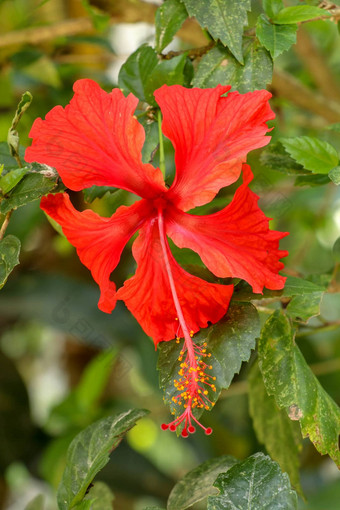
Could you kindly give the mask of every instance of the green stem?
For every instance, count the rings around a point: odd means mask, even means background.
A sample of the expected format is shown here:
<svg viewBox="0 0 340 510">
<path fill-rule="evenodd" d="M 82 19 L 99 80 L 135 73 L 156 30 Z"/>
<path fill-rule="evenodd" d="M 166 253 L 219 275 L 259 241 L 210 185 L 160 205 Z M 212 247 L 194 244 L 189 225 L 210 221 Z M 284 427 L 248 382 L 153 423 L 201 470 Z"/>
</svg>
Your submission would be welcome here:
<svg viewBox="0 0 340 510">
<path fill-rule="evenodd" d="M 164 177 L 165 179 L 165 158 L 164 149 L 163 136 L 161 126 L 162 119 L 161 112 L 162 111 L 158 110 L 157 115 L 158 124 L 159 142 L 159 165 L 161 170 Z"/>
</svg>

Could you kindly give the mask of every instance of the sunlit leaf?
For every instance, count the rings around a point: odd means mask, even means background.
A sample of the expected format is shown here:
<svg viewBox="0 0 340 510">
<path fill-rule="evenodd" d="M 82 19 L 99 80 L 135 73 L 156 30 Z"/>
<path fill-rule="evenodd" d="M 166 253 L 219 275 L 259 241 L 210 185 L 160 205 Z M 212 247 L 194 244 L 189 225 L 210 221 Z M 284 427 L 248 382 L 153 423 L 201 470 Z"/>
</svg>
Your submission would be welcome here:
<svg viewBox="0 0 340 510">
<path fill-rule="evenodd" d="M 291 488 L 288 475 L 281 472 L 279 465 L 268 457 L 258 452 L 247 459 L 232 466 L 227 473 L 223 473 L 219 475 L 214 485 L 219 489 L 221 495 L 215 496 L 209 496 L 207 510 L 248 510 L 252 509 L 261 510 L 297 510 L 297 495 Z"/>
<path fill-rule="evenodd" d="M 287 151 L 296 161 L 307 169 L 319 174 L 326 174 L 338 164 L 339 158 L 338 154 L 334 147 L 327 143 L 319 139 L 306 136 L 302 136 L 300 137 L 281 139 L 281 142 Z"/>
<path fill-rule="evenodd" d="M 28 167 L 24 167 L 26 168 L 18 168 L 10 171 L 4 175 L 0 177 L 0 191 L 4 194 L 6 194 L 17 185 L 26 173 L 27 173 Z"/>
<path fill-rule="evenodd" d="M 272 20 L 277 24 L 295 24 L 299 22 L 310 20 L 316 18 L 328 16 L 330 17 L 330 14 L 326 11 L 317 7 L 308 5 L 298 5 L 294 6 L 286 7 L 278 12 Z"/>
</svg>

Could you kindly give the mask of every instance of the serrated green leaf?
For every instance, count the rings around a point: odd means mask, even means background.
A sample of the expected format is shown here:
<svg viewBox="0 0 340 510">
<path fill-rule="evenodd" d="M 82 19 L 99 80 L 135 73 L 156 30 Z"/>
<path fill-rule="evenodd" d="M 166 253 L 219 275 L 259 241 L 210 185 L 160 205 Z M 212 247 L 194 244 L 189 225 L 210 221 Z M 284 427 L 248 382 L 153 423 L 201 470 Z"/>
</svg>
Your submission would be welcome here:
<svg viewBox="0 0 340 510">
<path fill-rule="evenodd" d="M 305 186 L 316 187 L 324 185 L 329 183 L 330 181 L 328 175 L 318 174 L 313 174 L 309 175 L 299 175 L 295 180 L 294 186 Z"/>
<path fill-rule="evenodd" d="M 10 273 L 11 273 L 15 266 L 19 264 L 19 256 L 21 245 L 20 240 L 16 237 L 12 235 L 8 235 L 0 241 L 0 290 L 4 286 Z"/>
<path fill-rule="evenodd" d="M 201 345 L 206 341 L 210 355 L 209 363 L 212 367 L 208 374 L 216 377 L 215 383 L 217 391 L 209 393 L 209 399 L 215 403 L 222 388 L 228 388 L 235 374 L 239 373 L 242 363 L 249 360 L 252 351 L 255 347 L 255 339 L 259 336 L 260 328 L 257 310 L 251 303 L 231 303 L 224 319 L 212 326 L 201 330 L 194 338 L 195 343 Z M 183 343 L 169 342 L 163 342 L 158 345 L 159 357 L 157 367 L 160 373 L 160 385 L 164 391 L 164 398 L 176 416 L 179 411 L 178 407 L 172 401 L 172 397 L 178 394 L 174 386 L 174 379 L 178 378 L 178 372 L 180 368 L 179 356 Z M 197 411 L 197 416 L 203 412 Z"/>
<path fill-rule="evenodd" d="M 128 430 L 132 428 L 139 419 L 146 415 L 149 411 L 133 409 L 112 417 L 105 418 L 96 422 L 78 434 L 68 448 L 66 466 L 61 482 L 58 489 L 57 499 L 60 510 L 69 510 L 82 501 L 88 487 L 97 473 L 109 462 L 109 455 L 119 444 Z"/>
<path fill-rule="evenodd" d="M 190 16 L 194 16 L 203 28 L 206 28 L 215 40 L 220 40 L 224 45 L 228 47 L 230 51 L 239 62 L 243 64 L 242 46 L 243 28 L 247 23 L 247 13 L 251 8 L 251 4 L 250 0 L 207 0 L 203 2 L 195 0 L 183 0 L 188 12 Z"/>
<path fill-rule="evenodd" d="M 267 320 L 262 330 L 260 340 L 258 345 L 259 363 L 267 393 L 274 396 L 279 407 L 285 409 L 292 420 L 299 420 L 303 437 L 308 437 L 314 444 L 317 450 L 322 454 L 328 454 L 340 468 L 340 453 L 338 443 L 340 431 L 340 409 L 320 384 L 312 372 L 295 342 L 294 334 L 289 319 L 281 312 L 277 311 Z"/>
<path fill-rule="evenodd" d="M 331 16 L 328 12 L 315 6 L 303 5 L 298 6 L 294 6 L 286 7 L 278 12 L 272 20 L 277 24 L 295 24 L 299 22 L 310 20 L 322 16 Z"/>
<path fill-rule="evenodd" d="M 248 383 L 249 408 L 257 438 L 260 443 L 264 444 L 272 459 L 279 463 L 282 471 L 287 472 L 290 478 L 292 485 L 301 492 L 299 469 L 300 462 L 299 455 L 302 449 L 302 438 L 299 425 L 295 422 L 289 419 L 286 412 L 278 407 L 273 397 L 267 394 L 258 365 L 254 364 L 249 373 L 248 378 Z"/>
<path fill-rule="evenodd" d="M 101 198 L 107 193 L 116 193 L 120 189 L 107 186 L 92 186 L 91 188 L 87 188 L 83 190 L 84 198 L 85 202 L 90 203 L 92 203 L 95 199 L 100 198 Z"/>
<path fill-rule="evenodd" d="M 340 263 L 340 236 L 336 241 L 333 246 L 333 256 L 336 262 L 339 263 Z"/>
<path fill-rule="evenodd" d="M 232 466 L 237 463 L 237 459 L 228 455 L 224 455 L 222 456 L 211 459 L 203 463 L 185 475 L 173 488 L 169 496 L 167 504 L 167 510 L 183 510 L 206 498 L 210 495 L 216 494 L 216 490 L 213 486 L 213 484 L 220 473 L 225 473 Z"/>
<path fill-rule="evenodd" d="M 158 63 L 157 55 L 154 49 L 147 45 L 143 45 L 133 53 L 132 53 L 120 69 L 118 80 L 118 84 L 125 94 L 131 92 L 142 101 L 146 101 L 145 86 L 151 73 Z"/>
<path fill-rule="evenodd" d="M 113 508 L 114 495 L 110 488 L 103 482 L 99 481 L 94 483 L 89 492 L 89 496 L 88 494 L 85 498 L 90 500 L 91 506 L 90 505 L 91 510 L 112 510 Z"/>
<path fill-rule="evenodd" d="M 51 191 L 56 185 L 56 178 L 52 179 L 47 178 L 38 173 L 33 173 L 25 176 L 22 179 L 8 194 L 7 198 L 3 200 L 0 205 L 0 213 L 5 214 L 11 210 L 20 207 L 40 198 Z"/>
<path fill-rule="evenodd" d="M 215 47 L 202 57 L 197 69 L 193 82 L 193 87 L 213 87 L 219 84 L 232 84 L 232 90 L 236 90 L 242 93 L 265 88 L 267 83 L 271 82 L 272 76 L 272 60 L 268 51 L 256 43 L 249 45 L 245 51 L 244 58 L 244 65 L 240 65 L 230 53 L 229 51 L 221 46 Z"/>
<path fill-rule="evenodd" d="M 265 12 L 269 18 L 274 18 L 284 7 L 283 1 L 281 0 L 263 0 L 263 8 Z"/>
<path fill-rule="evenodd" d="M 291 488 L 287 473 L 282 473 L 278 464 L 262 453 L 258 453 L 245 460 L 236 464 L 230 468 L 228 472 L 219 475 L 214 485 L 219 489 L 221 495 L 213 497 L 209 496 L 207 510 L 248 510 L 252 509 L 261 510 L 297 510 L 297 494 Z"/>
<path fill-rule="evenodd" d="M 149 104 L 157 106 L 157 104 L 153 95 L 153 92 L 164 84 L 171 85 L 177 84 L 182 85 L 184 84 L 184 69 L 186 62 L 186 55 L 182 54 L 169 60 L 163 60 L 156 65 L 150 74 L 145 84 L 144 90 L 146 99 Z"/>
<path fill-rule="evenodd" d="M 36 496 L 33 500 L 29 502 L 25 508 L 25 510 L 44 510 L 45 508 L 45 499 L 44 495 L 40 494 L 41 495 Z"/>
<path fill-rule="evenodd" d="M 310 293 L 303 295 L 294 296 L 288 305 L 286 309 L 288 315 L 294 319 L 303 322 L 308 321 L 312 317 L 320 315 L 320 306 L 324 291 L 321 292 L 316 292 Z"/>
<path fill-rule="evenodd" d="M 329 172 L 328 176 L 334 184 L 339 185 L 340 185 L 340 166 L 338 166 L 334 168 Z"/>
<path fill-rule="evenodd" d="M 326 142 L 312 137 L 303 136 L 287 139 L 281 139 L 280 141 L 287 151 L 299 164 L 303 165 L 306 169 L 318 174 L 327 174 L 339 163 L 339 157 L 335 148 Z"/>
<path fill-rule="evenodd" d="M 276 25 L 271 23 L 265 15 L 260 15 L 257 22 L 256 31 L 256 35 L 261 43 L 270 53 L 273 59 L 277 58 L 280 54 L 289 49 L 292 45 L 296 43 L 296 39 L 297 25 Z"/>
<path fill-rule="evenodd" d="M 188 16 L 188 14 L 184 5 L 180 0 L 167 0 L 157 9 L 155 19 L 155 26 L 156 30 L 155 39 L 156 43 L 155 48 L 158 53 L 161 53 L 165 47 L 169 44 Z"/>
<path fill-rule="evenodd" d="M 291 276 L 287 276 L 286 283 L 285 281 L 285 286 L 282 293 L 283 296 L 289 296 L 289 297 L 298 295 L 311 294 L 318 292 L 323 292 L 326 290 L 327 286 L 318 285 L 308 280 L 296 277 Z"/>
<path fill-rule="evenodd" d="M 264 149 L 261 153 L 260 160 L 262 165 L 267 167 L 273 170 L 281 172 L 290 175 L 311 175 L 309 171 L 305 170 L 302 165 L 298 164 L 286 151 L 283 146 L 280 142 L 275 142 L 277 143 L 272 143 Z"/>
<path fill-rule="evenodd" d="M 17 185 L 27 172 L 28 168 L 29 167 L 25 167 L 23 168 L 19 168 L 12 170 L 8 172 L 3 176 L 0 177 L 0 191 L 4 194 L 6 194 Z"/>
</svg>

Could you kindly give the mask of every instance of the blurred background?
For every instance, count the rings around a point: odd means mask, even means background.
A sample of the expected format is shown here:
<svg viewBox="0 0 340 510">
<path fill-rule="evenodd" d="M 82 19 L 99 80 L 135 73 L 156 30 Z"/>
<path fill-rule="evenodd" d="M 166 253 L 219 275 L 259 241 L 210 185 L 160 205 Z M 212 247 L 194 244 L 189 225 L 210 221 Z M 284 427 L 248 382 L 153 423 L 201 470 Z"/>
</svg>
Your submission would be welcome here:
<svg viewBox="0 0 340 510">
<path fill-rule="evenodd" d="M 100 417 L 134 407 L 150 409 L 151 414 L 130 431 L 98 478 L 108 483 L 115 495 L 115 510 L 141 510 L 148 505 L 163 505 L 176 480 L 206 459 L 223 454 L 231 454 L 241 459 L 263 448 L 256 440 L 249 415 L 245 366 L 212 412 L 205 415 L 204 424 L 214 427 L 214 435 L 208 438 L 198 433 L 185 441 L 161 430 L 159 424 L 168 420 L 168 409 L 163 405 L 156 367 L 157 359 L 153 344 L 121 302 L 110 316 L 97 309 L 99 292 L 86 268 L 80 263 L 73 247 L 51 227 L 36 201 L 14 212 L 7 231 L 19 237 L 22 243 L 20 262 L 0 295 L 0 509 L 20 510 L 38 493 L 44 492 L 48 500 L 47 510 L 55 510 L 55 491 L 64 467 L 67 446 L 77 432 Z M 129 55 L 145 42 L 153 44 L 155 11 L 161 2 L 132 0 L 0 0 L 0 141 L 5 142 L 17 104 L 23 92 L 29 90 L 33 96 L 33 103 L 20 122 L 20 140 L 25 147 L 30 143 L 28 133 L 35 117 L 42 117 L 57 104 L 66 105 L 72 96 L 72 84 L 79 78 L 92 78 L 108 91 L 117 85 L 119 69 Z M 301 135 L 317 136 L 340 149 L 340 74 L 340 47 L 336 24 L 317 20 L 299 29 L 298 44 L 276 60 L 272 87 L 272 104 L 277 116 L 274 122 L 273 140 Z M 256 176 L 252 187 L 261 197 L 261 206 L 267 215 L 274 218 L 272 228 L 291 232 L 281 245 L 291 253 L 286 260 L 286 275 L 331 275 L 334 265 L 333 246 L 340 233 L 340 188 L 313 178 L 310 183 L 294 181 L 296 177 L 271 170 L 259 150 L 248 158 Z M 340 327 L 334 323 L 340 318 L 340 289 L 325 294 L 321 307 L 321 319 L 310 319 L 316 332 L 302 335 L 298 344 L 325 388 L 340 405 Z M 313 510 L 338 510 L 340 498 L 340 477 L 334 463 L 317 453 L 307 440 L 302 455 L 302 485 L 309 503 L 300 502 L 301 508 Z M 199 47 L 207 44 L 206 36 L 194 19 L 188 19 L 166 51 Z M 89 205 L 102 215 L 109 215 L 128 198 L 124 191 L 94 201 Z M 127 248 L 113 278 L 119 285 L 134 272 L 134 261 Z M 249 22 L 250 28 L 263 8 L 261 2 L 253 0 Z M 172 160 L 172 147 L 167 143 L 167 162 Z M 83 197 L 79 193 L 78 206 L 84 207 Z"/>
</svg>

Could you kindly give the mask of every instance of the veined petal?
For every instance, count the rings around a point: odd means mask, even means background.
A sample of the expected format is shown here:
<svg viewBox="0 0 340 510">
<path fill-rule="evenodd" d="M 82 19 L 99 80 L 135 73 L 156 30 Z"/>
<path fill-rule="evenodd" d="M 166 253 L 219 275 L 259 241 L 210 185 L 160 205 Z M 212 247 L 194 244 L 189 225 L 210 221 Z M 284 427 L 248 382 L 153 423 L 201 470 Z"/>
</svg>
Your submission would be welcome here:
<svg viewBox="0 0 340 510">
<path fill-rule="evenodd" d="M 218 277 L 238 277 L 247 281 L 252 286 L 254 293 L 262 293 L 264 287 L 275 290 L 284 288 L 285 278 L 277 273 L 285 266 L 278 260 L 288 255 L 287 251 L 279 250 L 279 240 L 289 234 L 269 230 L 269 220 L 257 205 L 258 196 L 247 187 L 252 178 L 251 168 L 244 164 L 244 183 L 238 188 L 232 201 L 226 208 L 214 214 L 202 216 L 191 215 L 174 208 L 168 209 L 166 220 L 167 235 L 181 248 L 189 248 L 197 252 L 207 267 Z"/>
<path fill-rule="evenodd" d="M 149 216 L 152 206 L 145 200 L 138 201 L 130 207 L 121 206 L 111 218 L 105 218 L 101 217 L 91 210 L 80 212 L 74 208 L 67 193 L 62 193 L 54 195 L 51 194 L 41 199 L 41 208 L 60 225 L 66 237 L 75 248 L 81 261 L 91 272 L 94 279 L 99 285 L 101 294 L 98 305 L 101 310 L 108 313 L 112 311 L 116 303 L 116 286 L 110 279 L 110 275 L 119 262 L 122 251 L 127 242 Z"/>
<path fill-rule="evenodd" d="M 167 341 L 173 339 L 179 333 L 179 324 L 166 270 L 159 235 L 157 217 L 144 225 L 133 245 L 133 253 L 137 263 L 137 270 L 135 276 L 126 281 L 123 287 L 118 290 L 117 298 L 125 301 L 127 308 L 131 311 L 146 333 L 153 338 L 156 346 L 161 341 Z M 207 326 L 209 322 L 215 323 L 226 313 L 233 290 L 233 285 L 222 285 L 209 283 L 184 271 L 177 263 L 168 248 L 168 255 L 179 301 L 187 327 L 194 332 Z"/>
<path fill-rule="evenodd" d="M 154 93 L 163 115 L 162 131 L 172 142 L 175 148 L 176 176 L 169 195 L 179 209 L 186 210 L 210 202 L 222 187 L 229 185 L 237 180 L 241 172 L 242 165 L 249 151 L 267 145 L 271 139 L 265 136 L 268 130 L 266 122 L 274 117 L 268 101 L 272 94 L 264 90 L 251 92 L 242 95 L 237 92 L 231 92 L 225 97 L 220 96 L 229 90 L 230 86 L 220 86 L 210 89 L 187 89 L 178 85 L 170 86 L 164 85 Z"/>
<path fill-rule="evenodd" d="M 27 148 L 25 156 L 26 161 L 44 163 L 56 168 L 66 186 L 73 190 L 80 190 L 94 185 L 118 187 L 133 192 L 144 198 L 153 198 L 166 189 L 161 171 L 148 164 L 142 164 L 141 153 L 145 137 L 144 129 L 133 115 L 139 100 L 131 94 L 126 99 L 118 87 L 108 94 L 94 81 L 87 79 L 81 79 L 74 84 L 74 95 L 67 107 L 56 106 L 46 116 L 44 121 L 40 118 L 35 120 L 29 135 L 33 140 L 31 147 Z"/>
</svg>

